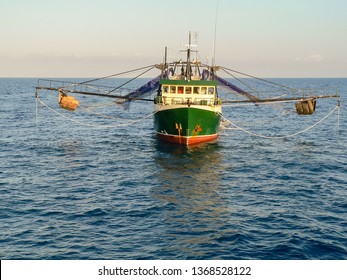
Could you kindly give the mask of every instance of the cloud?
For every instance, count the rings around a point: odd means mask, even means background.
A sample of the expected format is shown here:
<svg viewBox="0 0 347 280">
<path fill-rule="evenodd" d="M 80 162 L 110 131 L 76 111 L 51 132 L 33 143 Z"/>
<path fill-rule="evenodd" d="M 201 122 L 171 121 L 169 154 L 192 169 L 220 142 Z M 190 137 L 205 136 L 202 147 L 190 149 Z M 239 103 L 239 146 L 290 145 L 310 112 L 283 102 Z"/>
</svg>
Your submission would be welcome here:
<svg viewBox="0 0 347 280">
<path fill-rule="evenodd" d="M 313 54 L 307 57 L 307 61 L 315 62 L 319 62 L 323 61 L 323 58 L 320 54 L 316 53 L 317 54 Z"/>
<path fill-rule="evenodd" d="M 311 62 L 322 62 L 324 60 L 322 55 L 321 55 L 318 53 L 315 53 L 311 54 L 303 58 L 298 57 L 295 59 L 296 61 Z"/>
</svg>

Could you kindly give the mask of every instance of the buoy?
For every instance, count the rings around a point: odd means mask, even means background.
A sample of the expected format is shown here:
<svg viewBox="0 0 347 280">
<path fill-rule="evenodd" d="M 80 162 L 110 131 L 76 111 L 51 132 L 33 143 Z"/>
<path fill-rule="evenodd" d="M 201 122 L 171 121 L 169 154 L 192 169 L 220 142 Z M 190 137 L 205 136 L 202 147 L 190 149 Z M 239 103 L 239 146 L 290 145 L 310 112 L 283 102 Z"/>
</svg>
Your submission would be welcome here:
<svg viewBox="0 0 347 280">
<path fill-rule="evenodd" d="M 298 102 L 295 104 L 296 112 L 300 115 L 310 115 L 314 113 L 315 112 L 316 104 L 316 100 L 312 98 L 312 99 L 307 100 L 303 100 Z"/>
<path fill-rule="evenodd" d="M 68 95 L 60 91 L 59 94 L 59 98 L 58 102 L 61 108 L 71 111 L 73 111 L 78 107 L 79 103 L 79 102 L 76 98 L 72 96 L 68 96 Z"/>
</svg>

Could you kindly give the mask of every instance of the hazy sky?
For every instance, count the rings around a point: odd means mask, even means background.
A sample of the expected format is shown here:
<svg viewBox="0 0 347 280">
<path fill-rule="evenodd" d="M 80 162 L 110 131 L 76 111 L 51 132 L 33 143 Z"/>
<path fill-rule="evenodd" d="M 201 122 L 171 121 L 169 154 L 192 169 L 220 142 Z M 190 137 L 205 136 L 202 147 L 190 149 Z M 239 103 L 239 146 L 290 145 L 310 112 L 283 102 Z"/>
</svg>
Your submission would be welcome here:
<svg viewBox="0 0 347 280">
<path fill-rule="evenodd" d="M 198 33 L 197 42 L 201 61 L 211 61 L 214 35 L 217 0 L 141 0 L 0 0 L 0 77 L 97 77 L 159 63 L 163 60 L 165 46 L 169 46 L 169 57 L 176 58 L 180 56 L 181 44 L 188 43 L 188 32 Z M 218 0 L 218 7 L 216 53 L 216 64 L 261 77 L 347 77 L 347 0 Z"/>
</svg>

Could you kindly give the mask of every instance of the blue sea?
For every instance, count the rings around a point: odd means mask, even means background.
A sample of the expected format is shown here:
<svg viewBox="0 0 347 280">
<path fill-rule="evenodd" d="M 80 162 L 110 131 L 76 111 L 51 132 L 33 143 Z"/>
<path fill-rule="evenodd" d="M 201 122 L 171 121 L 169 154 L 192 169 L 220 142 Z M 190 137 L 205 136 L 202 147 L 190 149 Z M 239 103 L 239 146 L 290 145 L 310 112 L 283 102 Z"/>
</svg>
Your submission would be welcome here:
<svg viewBox="0 0 347 280">
<path fill-rule="evenodd" d="M 199 259 L 250 259 L 254 260 L 303 259 L 347 259 L 347 79 L 276 79 L 272 80 L 293 87 L 333 87 L 341 94 L 341 107 L 339 119 L 337 110 L 324 119 L 337 105 L 336 100 L 317 100 L 317 110 L 311 117 L 289 114 L 292 104 L 282 106 L 224 106 L 223 112 L 224 117 L 245 130 L 240 130 L 229 124 L 223 128 L 217 141 L 189 148 L 159 142 L 153 134 L 152 103 L 134 103 L 127 112 L 109 100 L 81 97 L 81 104 L 86 104 L 84 113 L 64 111 L 57 106 L 57 94 L 53 92 L 40 93 L 40 100 L 54 110 L 49 109 L 41 103 L 36 104 L 35 93 L 36 79 L 16 79 L 2 78 L 0 84 L 0 259 L 125 259 Z M 318 123 L 312 129 L 289 138 L 272 138 L 279 135 L 292 135 Z M 262 139 L 254 134 L 269 136 Z"/>
</svg>

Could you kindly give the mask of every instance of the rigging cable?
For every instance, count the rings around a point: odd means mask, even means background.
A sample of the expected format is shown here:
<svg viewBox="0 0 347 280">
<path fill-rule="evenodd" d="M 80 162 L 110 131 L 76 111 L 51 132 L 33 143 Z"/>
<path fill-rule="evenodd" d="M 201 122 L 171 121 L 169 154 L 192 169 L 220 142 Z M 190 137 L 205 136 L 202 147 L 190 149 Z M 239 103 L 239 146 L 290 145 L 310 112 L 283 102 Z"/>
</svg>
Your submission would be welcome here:
<svg viewBox="0 0 347 280">
<path fill-rule="evenodd" d="M 227 71 L 226 70 L 225 68 L 221 68 L 224 72 L 228 74 L 241 83 L 252 90 L 253 91 L 257 93 L 258 93 L 259 96 L 262 96 L 262 94 L 258 91 L 252 88 L 251 86 L 244 82 L 240 79 L 238 78 L 234 75 Z"/>
<path fill-rule="evenodd" d="M 243 75 L 247 77 L 248 77 L 265 82 L 265 83 L 269 83 L 277 86 L 289 89 L 293 91 L 297 92 L 300 90 L 290 87 L 280 84 L 267 80 L 260 78 L 244 73 L 224 67 L 220 67 L 224 70 L 228 70 L 232 72 L 237 73 L 241 75 Z"/>
<path fill-rule="evenodd" d="M 156 66 L 154 65 L 150 65 L 148 66 L 126 71 L 119 73 L 114 74 L 102 77 L 89 80 L 77 83 L 75 82 L 70 82 L 71 84 L 67 86 L 63 86 L 58 89 L 64 89 L 73 87 L 74 88 L 77 86 L 84 85 L 87 87 L 85 88 L 98 89 L 100 92 L 100 90 L 108 94 L 120 88 L 121 86 L 117 87 L 117 88 L 110 91 L 108 90 L 102 90 L 100 85 L 92 85 L 88 84 L 88 83 L 114 77 L 130 73 L 149 68 L 149 69 L 137 76 L 136 77 L 136 78 L 151 70 Z M 122 86 L 126 84 L 129 83 L 127 82 L 122 85 Z M 131 81 L 133 80 L 128 81 L 130 82 Z"/>
<path fill-rule="evenodd" d="M 79 83 L 77 84 L 83 84 L 92 82 L 113 77 L 134 72 L 148 68 L 152 68 L 151 69 L 156 66 L 154 65 L 151 65 L 147 66 L 131 70 L 125 71 L 123 72 L 110 75 L 98 78 L 89 80 Z"/>
<path fill-rule="evenodd" d="M 281 139 L 293 137 L 297 135 L 301 134 L 313 128 L 322 122 L 332 114 L 335 110 L 339 109 L 340 106 L 338 104 L 335 108 L 324 117 L 316 123 L 300 131 L 289 135 L 279 136 L 269 136 L 255 133 L 251 131 L 245 129 L 239 126 L 227 119 L 221 114 L 219 115 L 224 118 L 226 122 L 228 122 L 236 128 L 250 135 L 262 138 L 271 139 Z"/>
<path fill-rule="evenodd" d="M 217 31 L 217 26 L 218 12 L 219 0 L 217 0 L 216 5 L 215 21 L 214 32 L 213 49 L 212 66 L 215 66 L 215 61 L 216 57 L 215 59 L 216 53 L 216 47 Z"/>
<path fill-rule="evenodd" d="M 39 97 L 40 96 L 36 96 L 37 100 L 38 101 L 44 106 L 56 114 L 70 121 L 74 122 L 83 126 L 85 126 L 103 129 L 104 128 L 112 128 L 125 126 L 140 122 L 152 116 L 156 113 L 156 111 L 140 119 L 134 120 L 133 121 L 121 124 L 113 125 L 100 125 L 90 124 L 84 123 L 74 119 L 68 117 L 49 106 L 42 101 Z"/>
<path fill-rule="evenodd" d="M 35 93 L 36 101 L 36 127 L 38 127 L 38 121 L 39 123 L 38 116 L 38 91 L 37 89 Z"/>
<path fill-rule="evenodd" d="M 131 79 L 117 87 L 107 93 L 108 94 L 109 94 L 115 91 L 120 88 L 136 79 L 144 74 L 148 72 L 154 68 L 155 68 L 155 65 L 145 71 L 143 72 Z"/>
</svg>

